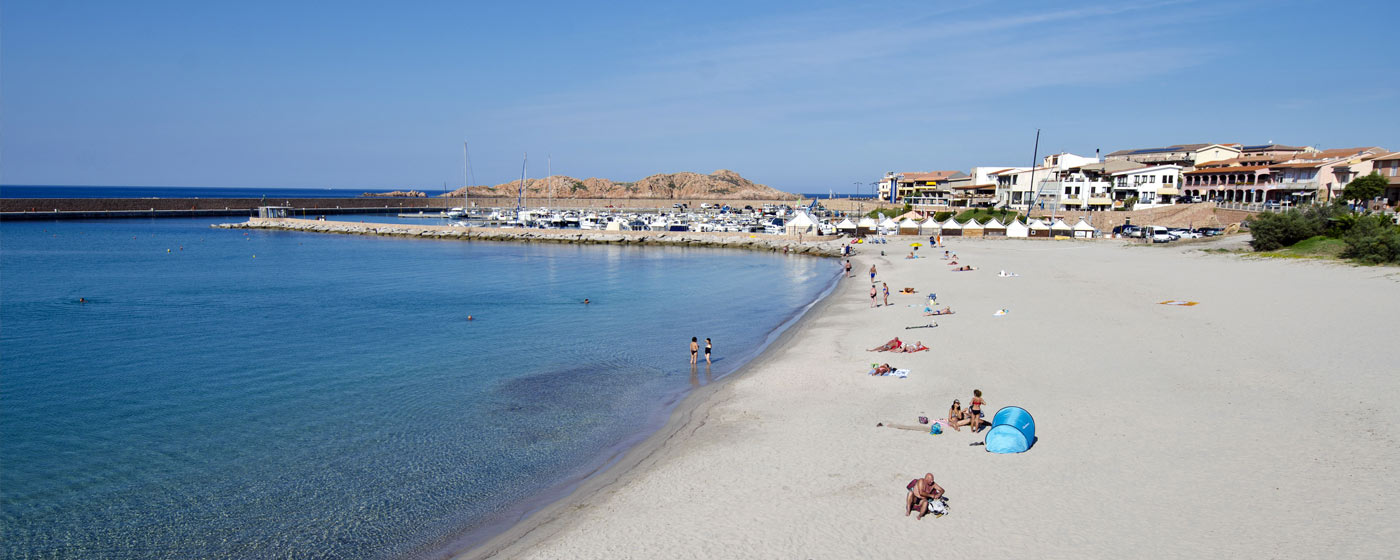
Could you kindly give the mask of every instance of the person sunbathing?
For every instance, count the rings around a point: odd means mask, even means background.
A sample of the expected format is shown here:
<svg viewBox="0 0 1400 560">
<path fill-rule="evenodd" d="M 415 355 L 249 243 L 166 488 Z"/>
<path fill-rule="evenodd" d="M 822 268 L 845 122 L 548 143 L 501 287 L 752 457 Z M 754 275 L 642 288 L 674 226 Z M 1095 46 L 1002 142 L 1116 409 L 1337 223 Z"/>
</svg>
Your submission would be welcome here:
<svg viewBox="0 0 1400 560">
<path fill-rule="evenodd" d="M 966 410 L 962 409 L 960 405 L 959 400 L 955 399 L 952 404 L 948 413 L 947 420 L 950 427 L 957 431 L 960 431 L 960 426 L 970 425 L 971 419 Z"/>
<path fill-rule="evenodd" d="M 907 256 L 906 255 L 906 259 L 915 259 L 920 258 L 917 256 L 912 252 Z"/>
<path fill-rule="evenodd" d="M 902 289 L 901 288 L 900 293 L 907 294 L 912 294 L 917 293 L 915 289 L 911 287 L 906 287 Z"/>
<path fill-rule="evenodd" d="M 938 310 L 926 310 L 925 316 L 934 316 L 945 315 L 954 313 L 950 308 L 945 306 L 945 308 Z"/>
<path fill-rule="evenodd" d="M 867 351 L 881 352 L 894 350 L 901 347 L 904 344 L 896 336 L 895 338 L 880 346 L 872 349 L 868 349 Z"/>
<path fill-rule="evenodd" d="M 971 271 L 976 270 L 976 268 L 971 266 L 962 266 L 957 268 L 953 269 L 953 271 Z"/>
<path fill-rule="evenodd" d="M 898 350 L 894 352 L 912 353 L 929 350 L 929 348 L 923 345 L 920 340 L 913 345 L 904 345 L 902 349 Z"/>
<path fill-rule="evenodd" d="M 877 376 L 884 376 L 889 374 L 894 371 L 894 368 L 887 363 L 876 366 L 870 373 L 870 375 Z"/>
</svg>

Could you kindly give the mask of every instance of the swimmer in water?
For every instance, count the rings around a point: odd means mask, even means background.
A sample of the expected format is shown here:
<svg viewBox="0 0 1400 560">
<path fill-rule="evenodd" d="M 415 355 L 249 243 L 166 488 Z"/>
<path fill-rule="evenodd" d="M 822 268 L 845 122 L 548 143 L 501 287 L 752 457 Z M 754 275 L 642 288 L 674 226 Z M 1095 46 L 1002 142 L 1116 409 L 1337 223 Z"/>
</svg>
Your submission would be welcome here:
<svg viewBox="0 0 1400 560">
<path fill-rule="evenodd" d="M 467 320 L 470 321 L 474 320 L 474 318 L 472 315 L 468 315 Z"/>
<path fill-rule="evenodd" d="M 86 303 L 86 299 L 81 297 L 80 296 L 79 303 Z"/>
<path fill-rule="evenodd" d="M 584 304 L 586 305 L 590 303 L 590 300 L 587 298 L 586 297 L 583 301 Z"/>
</svg>

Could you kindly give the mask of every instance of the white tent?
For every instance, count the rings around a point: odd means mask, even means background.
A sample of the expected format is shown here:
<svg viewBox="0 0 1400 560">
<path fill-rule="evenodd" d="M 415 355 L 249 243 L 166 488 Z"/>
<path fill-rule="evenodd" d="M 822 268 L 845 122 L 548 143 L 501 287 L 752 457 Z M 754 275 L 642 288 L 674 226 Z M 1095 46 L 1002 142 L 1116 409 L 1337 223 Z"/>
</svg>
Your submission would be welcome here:
<svg viewBox="0 0 1400 560">
<path fill-rule="evenodd" d="M 919 234 L 919 223 L 911 218 L 906 218 L 900 222 L 898 227 L 900 235 L 915 235 Z"/>
<path fill-rule="evenodd" d="M 853 232 L 857 229 L 857 225 L 848 218 L 846 218 L 841 222 L 836 225 L 836 229 L 840 232 Z"/>
<path fill-rule="evenodd" d="M 973 218 L 969 218 L 969 220 L 962 224 L 962 236 L 967 237 L 982 237 L 984 233 L 983 226 Z"/>
<path fill-rule="evenodd" d="M 1056 219 L 1050 227 L 1053 236 L 1068 236 L 1072 235 L 1072 228 L 1061 219 Z"/>
<path fill-rule="evenodd" d="M 941 235 L 948 237 L 954 237 L 961 236 L 962 232 L 962 225 L 957 222 L 954 217 L 949 217 L 947 221 L 942 224 L 941 231 Z"/>
<path fill-rule="evenodd" d="M 1029 236 L 1029 230 L 1026 224 L 1019 220 L 1014 220 L 1006 225 L 1006 236 L 1014 238 L 1025 238 Z"/>
<path fill-rule="evenodd" d="M 1049 226 L 1042 220 L 1037 218 L 1032 220 L 1027 226 L 1030 233 L 1030 237 L 1037 238 L 1049 238 L 1051 235 Z"/>
<path fill-rule="evenodd" d="M 935 220 L 931 215 L 920 224 L 920 232 L 935 235 L 939 234 L 941 223 Z"/>
<path fill-rule="evenodd" d="M 1073 226 L 1073 235 L 1077 238 L 1094 238 L 1096 230 L 1082 218 Z"/>
<path fill-rule="evenodd" d="M 874 232 L 877 226 L 877 222 L 873 218 L 867 217 L 862 217 L 857 224 L 857 235 L 868 235 Z"/>
<path fill-rule="evenodd" d="M 983 226 L 984 232 L 984 236 L 993 237 L 1001 237 L 1007 235 L 1007 226 L 995 217 L 988 220 Z"/>
<path fill-rule="evenodd" d="M 816 222 L 806 212 L 798 211 L 794 217 L 785 223 L 785 233 L 789 235 L 804 234 L 811 234 L 816 232 Z"/>
<path fill-rule="evenodd" d="M 898 222 L 891 218 L 886 218 L 880 222 L 878 228 L 882 234 L 892 234 L 897 232 L 899 228 Z"/>
</svg>

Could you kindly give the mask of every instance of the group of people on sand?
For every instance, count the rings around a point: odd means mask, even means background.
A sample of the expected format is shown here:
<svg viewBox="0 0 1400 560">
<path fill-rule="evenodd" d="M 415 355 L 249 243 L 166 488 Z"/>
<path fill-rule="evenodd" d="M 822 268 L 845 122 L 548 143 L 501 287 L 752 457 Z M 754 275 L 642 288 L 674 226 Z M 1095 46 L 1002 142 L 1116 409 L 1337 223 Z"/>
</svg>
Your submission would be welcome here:
<svg viewBox="0 0 1400 560">
<path fill-rule="evenodd" d="M 891 340 L 875 348 L 869 349 L 866 351 L 879 352 L 911 353 L 930 350 L 927 346 L 923 345 L 921 341 L 917 341 L 912 345 L 906 345 L 897 336 Z"/>
<path fill-rule="evenodd" d="M 982 397 L 981 389 L 973 389 L 973 396 L 966 409 L 962 408 L 958 399 L 953 400 L 946 419 L 949 426 L 957 431 L 961 431 L 961 426 L 969 426 L 973 433 L 978 433 L 987 422 L 984 418 L 983 408 L 986 404 Z"/>
<path fill-rule="evenodd" d="M 692 337 L 692 340 L 690 344 L 690 364 L 697 364 L 699 345 L 697 337 Z M 704 346 L 704 358 L 707 364 L 711 364 L 711 358 L 712 344 L 711 339 L 707 337 Z"/>
</svg>

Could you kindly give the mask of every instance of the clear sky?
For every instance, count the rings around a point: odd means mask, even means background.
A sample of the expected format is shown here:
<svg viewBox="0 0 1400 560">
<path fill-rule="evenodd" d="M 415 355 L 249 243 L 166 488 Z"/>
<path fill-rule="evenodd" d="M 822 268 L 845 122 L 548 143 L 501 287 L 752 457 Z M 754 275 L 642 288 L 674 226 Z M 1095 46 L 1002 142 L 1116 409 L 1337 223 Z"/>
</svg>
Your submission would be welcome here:
<svg viewBox="0 0 1400 560">
<path fill-rule="evenodd" d="M 9 184 L 134 185 L 439 189 L 462 184 L 462 141 L 470 141 L 475 184 L 495 184 L 518 178 L 523 153 L 530 152 L 530 176 L 543 176 L 548 154 L 556 174 L 634 180 L 653 173 L 732 169 L 753 180 L 793 192 L 848 191 L 887 172 L 1029 164 L 1035 130 L 1042 129 L 1041 150 L 1080 153 L 1198 142 L 1307 144 L 1327 148 L 1376 145 L 1400 151 L 1400 77 L 1396 61 L 1400 2 L 1186 1 L 1079 4 L 1068 2 L 730 2 L 198 2 L 7 0 L 0 2 L 0 182 Z"/>
</svg>

